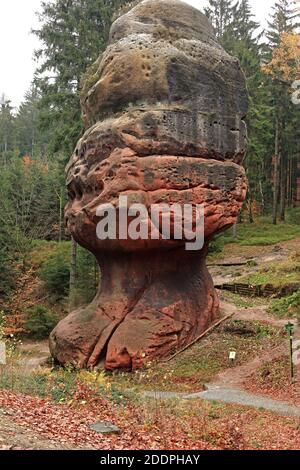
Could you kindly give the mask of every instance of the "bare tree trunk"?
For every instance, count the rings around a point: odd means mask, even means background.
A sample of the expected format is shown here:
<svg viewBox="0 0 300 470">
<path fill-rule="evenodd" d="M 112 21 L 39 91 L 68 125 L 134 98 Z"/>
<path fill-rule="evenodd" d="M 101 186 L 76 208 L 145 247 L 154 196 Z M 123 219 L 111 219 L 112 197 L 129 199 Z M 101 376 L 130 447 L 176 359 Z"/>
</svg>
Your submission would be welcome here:
<svg viewBox="0 0 300 470">
<path fill-rule="evenodd" d="M 252 193 L 249 189 L 248 194 L 248 199 L 247 203 L 248 213 L 249 223 L 251 224 L 255 223 L 254 222 L 252 207 L 252 201 L 253 203 L 252 197 Z"/>
<path fill-rule="evenodd" d="M 59 196 L 59 243 L 61 243 L 62 239 L 62 233 L 63 215 L 63 190 L 62 187 Z"/>
<path fill-rule="evenodd" d="M 237 237 L 237 221 L 233 226 L 233 238 L 236 239 Z"/>
<path fill-rule="evenodd" d="M 285 221 L 286 198 L 286 164 L 285 159 L 282 155 L 281 160 L 280 183 L 280 219 L 281 221 Z"/>
<path fill-rule="evenodd" d="M 259 180 L 259 187 L 261 198 L 262 211 L 261 211 L 263 216 L 265 213 L 265 202 L 264 195 L 263 191 L 262 182 L 263 181 Z"/>
<path fill-rule="evenodd" d="M 276 225 L 277 223 L 278 203 L 279 181 L 279 163 L 280 159 L 279 150 L 279 121 L 277 117 L 276 121 L 275 138 L 275 146 L 274 165 L 273 186 L 273 214 L 272 218 L 273 220 L 273 224 Z"/>
<path fill-rule="evenodd" d="M 71 257 L 70 272 L 69 293 L 69 309 L 70 311 L 74 308 L 75 293 L 77 274 L 77 243 L 72 236 L 71 241 Z"/>
<path fill-rule="evenodd" d="M 287 182 L 287 202 L 288 208 L 291 208 L 292 207 L 293 199 L 293 158 L 290 156 L 288 160 Z"/>
</svg>

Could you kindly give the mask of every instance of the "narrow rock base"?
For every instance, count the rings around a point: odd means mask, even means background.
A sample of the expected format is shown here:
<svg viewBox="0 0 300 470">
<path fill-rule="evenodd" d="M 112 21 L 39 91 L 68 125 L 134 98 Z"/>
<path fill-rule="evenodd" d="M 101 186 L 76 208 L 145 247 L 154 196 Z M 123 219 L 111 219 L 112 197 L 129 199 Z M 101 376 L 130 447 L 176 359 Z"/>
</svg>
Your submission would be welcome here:
<svg viewBox="0 0 300 470">
<path fill-rule="evenodd" d="M 102 364 L 107 370 L 122 369 L 131 370 L 139 368 L 151 360 L 166 357 L 188 344 L 204 331 L 218 317 L 219 303 L 212 280 L 205 263 L 206 249 L 199 252 L 188 252 L 182 248 L 174 250 L 141 254 L 133 253 L 107 253 L 99 259 L 102 273 L 101 287 L 94 301 L 88 307 L 75 311 L 60 322 L 50 336 L 50 352 L 59 364 L 65 365 L 71 363 L 79 367 L 94 367 Z"/>
</svg>

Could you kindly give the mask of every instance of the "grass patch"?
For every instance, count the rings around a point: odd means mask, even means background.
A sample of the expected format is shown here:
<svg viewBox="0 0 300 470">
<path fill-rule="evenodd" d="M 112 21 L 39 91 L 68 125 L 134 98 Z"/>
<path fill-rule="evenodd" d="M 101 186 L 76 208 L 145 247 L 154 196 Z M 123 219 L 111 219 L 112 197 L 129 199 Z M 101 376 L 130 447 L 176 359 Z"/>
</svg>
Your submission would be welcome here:
<svg viewBox="0 0 300 470">
<path fill-rule="evenodd" d="M 268 299 L 264 298 L 256 297 L 247 297 L 228 291 L 223 290 L 221 296 L 222 294 L 222 299 L 233 304 L 237 307 L 242 308 L 250 308 L 255 307 L 264 306 L 268 303 Z"/>
<path fill-rule="evenodd" d="M 282 260 L 275 263 L 266 263 L 261 265 L 260 269 L 256 272 L 247 275 L 241 278 L 239 282 L 252 285 L 262 285 L 271 284 L 278 287 L 290 284 L 294 284 L 300 283 L 300 253 L 295 253 L 294 255 L 287 259 Z"/>
<path fill-rule="evenodd" d="M 297 318 L 300 323 L 300 290 L 289 296 L 279 299 L 273 300 L 268 310 L 268 312 L 274 315 L 279 318 Z"/>
<path fill-rule="evenodd" d="M 243 224 L 245 223 L 238 224 L 237 231 L 237 236 L 235 239 L 232 235 L 232 231 L 228 231 L 222 236 L 224 243 L 237 243 L 243 246 L 270 246 L 284 241 L 288 241 L 300 237 L 300 228 L 298 224 L 286 223 L 282 223 L 274 225 L 266 218 L 258 219 L 255 224 Z"/>
<path fill-rule="evenodd" d="M 67 369 L 62 369 L 57 373 L 52 374 L 51 369 L 43 369 L 28 373 L 20 368 L 16 361 L 11 361 L 2 370 L 0 376 L 0 389 L 4 389 L 28 395 L 44 397 L 51 397 L 56 402 L 60 402 L 71 398 L 76 386 L 76 374 Z"/>
<path fill-rule="evenodd" d="M 111 383 L 109 376 L 103 372 L 89 372 L 84 370 L 78 371 L 71 366 L 63 368 L 59 367 L 52 368 L 48 367 L 39 368 L 33 371 L 26 371 L 26 367 L 22 366 L 19 362 L 21 357 L 17 351 L 14 355 L 10 355 L 8 364 L 0 369 L 0 390 L 2 389 L 24 394 L 24 395 L 37 396 L 44 398 L 48 397 L 57 403 L 72 403 L 79 385 L 84 385 L 98 396 L 108 399 L 116 403 L 120 403 L 129 398 L 133 398 L 134 395 L 120 390 L 115 384 Z M 22 359 L 22 364 L 26 362 L 27 354 Z"/>
</svg>

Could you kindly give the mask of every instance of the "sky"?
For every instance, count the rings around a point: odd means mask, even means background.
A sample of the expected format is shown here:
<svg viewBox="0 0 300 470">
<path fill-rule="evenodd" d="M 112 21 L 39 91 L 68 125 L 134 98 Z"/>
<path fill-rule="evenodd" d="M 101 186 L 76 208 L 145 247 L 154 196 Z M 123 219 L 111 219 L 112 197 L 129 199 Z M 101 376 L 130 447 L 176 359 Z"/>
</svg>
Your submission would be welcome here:
<svg viewBox="0 0 300 470">
<path fill-rule="evenodd" d="M 36 65 L 33 59 L 33 53 L 39 44 L 37 38 L 31 34 L 31 29 L 38 25 L 38 19 L 35 13 L 40 10 L 41 0 L 0 0 L 0 56 L 1 60 L 0 75 L 0 97 L 4 92 L 6 97 L 10 99 L 14 107 L 19 106 L 32 81 Z M 260 23 L 264 23 L 275 0 L 250 0 L 255 14 Z M 206 5 L 206 0 L 185 0 L 195 7 L 201 9 Z"/>
</svg>

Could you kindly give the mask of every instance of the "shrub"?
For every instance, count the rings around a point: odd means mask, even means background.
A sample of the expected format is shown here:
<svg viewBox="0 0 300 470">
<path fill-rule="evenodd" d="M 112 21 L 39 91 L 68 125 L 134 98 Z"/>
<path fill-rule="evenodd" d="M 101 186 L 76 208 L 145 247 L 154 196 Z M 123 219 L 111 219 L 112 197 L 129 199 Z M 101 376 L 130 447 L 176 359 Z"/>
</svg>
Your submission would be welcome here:
<svg viewBox="0 0 300 470">
<path fill-rule="evenodd" d="M 68 296 L 69 292 L 70 272 L 70 263 L 71 247 L 69 242 L 64 242 L 51 247 L 52 251 L 50 256 L 44 254 L 44 260 L 39 272 L 39 276 L 44 283 L 46 290 L 51 294 L 55 295 L 58 299 L 62 299 Z M 75 288 L 73 295 L 75 301 L 73 306 L 89 303 L 95 295 L 97 290 L 99 279 L 99 270 L 94 256 L 82 247 L 78 246 L 77 253 L 77 276 Z"/>
<path fill-rule="evenodd" d="M 211 255 L 215 255 L 220 253 L 223 251 L 225 244 L 224 236 L 222 235 L 218 235 L 220 236 L 217 236 L 210 242 L 209 247 L 209 254 Z"/>
<path fill-rule="evenodd" d="M 45 307 L 40 305 L 27 311 L 27 320 L 25 326 L 26 330 L 34 337 L 37 339 L 43 339 L 47 337 L 56 325 L 59 319 L 57 315 Z"/>
<path fill-rule="evenodd" d="M 0 299 L 4 299 L 9 295 L 14 286 L 14 269 L 13 262 L 8 253 L 6 249 L 0 247 Z M 1 300 L 0 301 L 0 308 L 1 306 Z"/>
<path fill-rule="evenodd" d="M 63 297 L 68 294 L 70 274 L 70 264 L 68 260 L 62 251 L 57 251 L 54 255 L 49 258 L 42 266 L 40 273 L 40 278 L 44 281 L 46 289 L 51 293 L 56 295 L 59 297 Z"/>
<path fill-rule="evenodd" d="M 291 224 L 300 225 L 300 207 L 296 208 L 290 209 L 287 211 L 286 219 L 287 223 Z"/>
<path fill-rule="evenodd" d="M 288 317 L 288 318 L 293 317 L 297 317 L 300 321 L 300 290 L 290 295 L 281 299 L 273 300 L 269 309 L 269 312 L 274 314 L 279 317 L 283 318 Z"/>
</svg>

